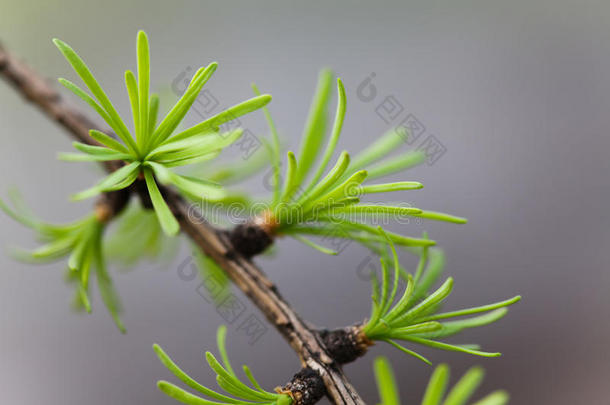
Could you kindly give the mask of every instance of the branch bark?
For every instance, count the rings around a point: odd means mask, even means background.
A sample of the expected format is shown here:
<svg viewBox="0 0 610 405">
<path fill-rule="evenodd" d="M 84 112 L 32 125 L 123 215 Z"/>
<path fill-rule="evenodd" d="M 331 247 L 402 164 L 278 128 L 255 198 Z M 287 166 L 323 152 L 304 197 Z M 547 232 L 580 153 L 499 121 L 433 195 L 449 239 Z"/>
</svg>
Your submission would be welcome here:
<svg viewBox="0 0 610 405">
<path fill-rule="evenodd" d="M 344 374 L 339 363 L 334 360 L 319 333 L 307 325 L 280 294 L 275 286 L 255 264 L 235 250 L 225 232 L 215 228 L 205 220 L 202 215 L 173 190 L 165 188 L 163 192 L 168 204 L 179 222 L 183 231 L 201 248 L 203 252 L 215 260 L 227 273 L 233 281 L 263 313 L 271 324 L 279 331 L 298 355 L 303 368 L 315 371 L 324 382 L 327 396 L 336 404 L 365 404 Z M 81 143 L 96 144 L 88 134 L 89 129 L 102 129 L 91 120 L 67 103 L 47 80 L 5 50 L 0 46 L 0 75 L 21 94 L 40 109 L 51 119 L 55 121 Z M 121 166 L 122 162 L 107 162 L 103 165 L 108 172 L 112 171 Z"/>
</svg>

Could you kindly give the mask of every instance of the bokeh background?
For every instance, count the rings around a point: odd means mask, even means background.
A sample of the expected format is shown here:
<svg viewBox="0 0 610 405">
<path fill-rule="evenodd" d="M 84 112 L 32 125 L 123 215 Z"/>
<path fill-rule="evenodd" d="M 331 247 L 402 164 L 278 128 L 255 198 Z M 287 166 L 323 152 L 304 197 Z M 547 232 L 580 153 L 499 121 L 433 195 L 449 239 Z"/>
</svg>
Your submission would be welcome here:
<svg viewBox="0 0 610 405">
<path fill-rule="evenodd" d="M 427 229 L 447 252 L 447 273 L 457 280 L 448 308 L 476 305 L 520 294 L 525 298 L 499 323 L 465 334 L 461 341 L 474 341 L 505 354 L 497 360 L 423 350 L 434 362 L 450 362 L 454 378 L 474 363 L 483 365 L 489 373 L 480 394 L 501 387 L 510 391 L 513 404 L 607 404 L 610 393 L 610 298 L 610 215 L 610 5 L 603 1 L 444 1 L 374 2 L 100 1 L 50 0 L 33 2 L 0 0 L 0 41 L 50 78 L 76 78 L 50 40 L 59 36 L 80 52 L 125 115 L 129 108 L 122 80 L 123 69 L 135 67 L 135 34 L 144 28 L 151 38 L 153 86 L 171 98 L 171 82 L 188 68 L 216 61 L 221 65 L 208 88 L 223 106 L 251 97 L 251 81 L 275 96 L 270 108 L 289 147 L 297 148 L 319 68 L 329 66 L 343 78 L 348 93 L 348 111 L 340 146 L 355 152 L 412 113 L 426 130 L 414 147 L 432 134 L 445 152 L 433 163 L 410 170 L 402 179 L 423 181 L 426 188 L 403 196 L 417 206 L 467 216 L 468 225 L 433 223 L 411 226 L 413 235 Z M 125 305 L 126 336 L 116 330 L 95 292 L 93 315 L 76 315 L 69 310 L 72 289 L 63 282 L 64 265 L 29 266 L 0 255 L 0 377 L 3 403 L 38 404 L 172 404 L 155 386 L 156 379 L 172 379 L 151 350 L 153 342 L 161 343 L 182 367 L 207 384 L 215 384 L 202 356 L 205 349 L 215 349 L 215 328 L 225 322 L 216 309 L 196 292 L 200 281 L 179 277 L 178 268 L 190 255 L 186 245 L 172 263 L 146 262 L 129 272 L 112 271 Z M 0 83 L 0 184 L 3 197 L 10 186 L 17 184 L 36 212 L 52 221 L 68 221 L 90 210 L 90 203 L 68 203 L 67 195 L 91 183 L 100 173 L 95 167 L 57 162 L 56 152 L 71 150 L 68 136 L 20 98 L 4 83 Z M 369 311 L 369 286 L 356 271 L 368 254 L 352 244 L 337 257 L 328 257 L 291 241 L 281 240 L 276 257 L 257 260 L 301 315 L 319 325 L 342 326 L 363 318 Z M 228 342 L 234 361 L 248 363 L 267 388 L 283 384 L 298 368 L 297 358 L 272 328 L 252 346 L 237 322 L 230 325 Z M 371 364 L 375 354 L 389 354 L 399 377 L 403 404 L 417 404 L 432 369 L 381 344 L 363 359 L 345 369 L 369 404 L 377 400 Z M 0 246 L 34 246 L 30 232 L 1 215 Z M 401 115 L 385 122 L 376 109 L 389 96 L 403 107 Z M 369 102 L 358 97 L 358 86 L 372 74 L 377 96 Z M 259 135 L 267 132 L 261 116 L 257 113 L 242 122 Z M 261 315 L 238 291 L 234 294 L 247 306 L 244 315 Z M 255 190 L 263 190 L 260 177 L 249 185 Z"/>
</svg>

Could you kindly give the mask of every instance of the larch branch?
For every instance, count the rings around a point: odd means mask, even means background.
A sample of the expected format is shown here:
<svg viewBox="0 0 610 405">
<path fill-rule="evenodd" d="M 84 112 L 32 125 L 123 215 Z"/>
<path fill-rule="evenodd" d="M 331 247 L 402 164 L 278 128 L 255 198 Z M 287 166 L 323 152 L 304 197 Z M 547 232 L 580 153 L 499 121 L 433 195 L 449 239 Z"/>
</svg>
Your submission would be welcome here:
<svg viewBox="0 0 610 405">
<path fill-rule="evenodd" d="M 163 192 L 168 204 L 178 220 L 182 229 L 202 250 L 206 254 L 215 260 L 227 273 L 233 281 L 263 313 L 271 324 L 279 331 L 298 355 L 303 368 L 315 371 L 324 382 L 327 396 L 336 404 L 365 404 L 342 372 L 340 364 L 329 355 L 329 350 L 316 330 L 307 325 L 280 294 L 275 286 L 257 266 L 234 249 L 226 233 L 210 225 L 202 215 L 173 190 L 165 188 Z M 104 130 L 85 115 L 67 103 L 50 83 L 23 62 L 16 58 L 0 46 L 0 75 L 18 92 L 44 112 L 48 117 L 56 122 L 82 143 L 96 144 L 88 134 L 90 129 Z M 122 162 L 105 162 L 104 166 L 107 171 L 112 171 L 121 166 Z M 131 189 L 137 192 L 137 187 Z"/>
</svg>

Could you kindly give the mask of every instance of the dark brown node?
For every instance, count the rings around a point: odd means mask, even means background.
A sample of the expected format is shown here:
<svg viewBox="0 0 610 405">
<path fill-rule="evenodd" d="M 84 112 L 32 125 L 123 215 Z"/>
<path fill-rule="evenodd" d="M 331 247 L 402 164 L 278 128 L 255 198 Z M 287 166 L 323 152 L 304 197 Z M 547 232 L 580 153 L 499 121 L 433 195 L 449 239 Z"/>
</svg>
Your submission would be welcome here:
<svg viewBox="0 0 610 405">
<path fill-rule="evenodd" d="M 349 363 L 364 355 L 373 342 L 369 339 L 364 334 L 360 325 L 356 325 L 334 330 L 323 330 L 318 333 L 327 349 L 328 355 L 340 364 L 344 364 Z"/>
<path fill-rule="evenodd" d="M 273 243 L 273 238 L 262 226 L 252 222 L 248 222 L 236 226 L 227 232 L 230 241 L 235 250 L 244 256 L 250 258 L 263 252 Z"/>
<path fill-rule="evenodd" d="M 326 393 L 326 389 L 323 381 L 319 374 L 309 367 L 301 369 L 283 388 L 277 390 L 278 393 L 282 393 L 290 395 L 294 401 L 294 405 L 310 405 L 318 402 Z"/>
</svg>

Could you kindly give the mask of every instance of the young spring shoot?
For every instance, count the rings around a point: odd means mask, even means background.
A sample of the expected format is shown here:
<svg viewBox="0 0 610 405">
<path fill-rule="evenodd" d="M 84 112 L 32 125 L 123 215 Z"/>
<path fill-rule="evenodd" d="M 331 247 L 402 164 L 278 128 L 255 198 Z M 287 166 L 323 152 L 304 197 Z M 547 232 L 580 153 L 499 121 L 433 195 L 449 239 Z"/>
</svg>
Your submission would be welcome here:
<svg viewBox="0 0 610 405">
<path fill-rule="evenodd" d="M 74 195 L 74 199 L 79 200 L 91 197 L 102 192 L 126 188 L 139 178 L 145 181 L 155 211 L 164 231 L 171 236 L 179 232 L 179 225 L 166 203 L 156 182 L 174 186 L 183 194 L 195 198 L 213 200 L 223 198 L 223 190 L 218 184 L 197 178 L 178 174 L 172 171 L 174 167 L 183 166 L 212 159 L 241 136 L 241 129 L 221 133 L 220 125 L 260 108 L 271 100 L 270 95 L 260 95 L 229 108 L 185 130 L 175 133 L 178 127 L 217 67 L 215 62 L 198 69 L 185 92 L 163 119 L 159 119 L 159 96 L 150 93 L 150 59 L 148 37 L 142 30 L 137 34 L 137 72 L 125 71 L 125 84 L 132 109 L 133 131 L 129 129 L 85 63 L 70 46 L 58 39 L 53 40 L 55 44 L 88 88 L 91 95 L 66 79 L 59 79 L 60 83 L 80 97 L 96 111 L 110 127 L 118 139 L 96 130 L 91 130 L 89 136 L 101 146 L 94 146 L 77 142 L 73 145 L 82 154 L 66 153 L 60 155 L 60 159 L 72 161 L 122 161 L 126 164 L 90 188 Z"/>
<path fill-rule="evenodd" d="M 464 375 L 445 396 L 449 378 L 449 367 L 445 364 L 441 364 L 436 368 L 431 377 L 421 403 L 421 405 L 467 405 L 484 378 L 484 371 L 479 367 L 474 367 L 468 370 Z M 392 368 L 388 359 L 380 356 L 375 359 L 374 368 L 380 399 L 379 405 L 400 405 L 400 401 L 398 389 Z M 493 392 L 476 402 L 469 404 L 474 405 L 504 405 L 508 403 L 509 395 L 504 391 L 498 390 Z"/>
<path fill-rule="evenodd" d="M 334 122 L 326 146 L 323 145 L 327 131 L 327 107 L 330 100 L 333 76 L 330 71 L 325 70 L 321 74 L 298 154 L 288 150 L 285 174 L 282 181 L 280 173 L 280 145 L 278 132 L 267 108 L 263 108 L 272 136 L 269 147 L 271 155 L 273 195 L 267 209 L 257 215 L 268 231 L 275 235 L 288 235 L 324 253 L 333 254 L 337 253 L 310 240 L 306 236 L 342 238 L 355 240 L 366 245 L 386 244 L 375 228 L 367 223 L 385 221 L 389 217 L 395 218 L 416 217 L 464 224 L 466 219 L 412 207 L 405 203 L 386 204 L 376 203 L 361 203 L 361 199 L 378 194 L 420 189 L 424 185 L 415 181 L 403 181 L 388 183 L 371 183 L 376 179 L 400 172 L 423 161 L 425 155 L 420 151 L 410 151 L 391 158 L 390 154 L 405 142 L 407 134 L 402 128 L 392 130 L 354 157 L 345 151 L 341 152 L 334 166 L 330 165 L 342 130 L 346 111 L 346 95 L 341 79 L 337 79 L 338 100 Z M 434 241 L 409 237 L 390 232 L 389 236 L 397 245 L 412 246 L 434 245 Z"/>
<path fill-rule="evenodd" d="M 15 250 L 16 258 L 23 261 L 38 263 L 44 263 L 53 262 L 68 256 L 68 279 L 76 282 L 75 304 L 78 309 L 82 308 L 91 313 L 91 306 L 89 296 L 91 278 L 95 277 L 100 294 L 105 305 L 120 331 L 125 332 L 125 328 L 119 317 L 121 309 L 120 300 L 107 270 L 102 247 L 102 240 L 105 224 L 95 213 L 90 214 L 79 220 L 65 225 L 54 225 L 41 221 L 29 211 L 16 193 L 11 193 L 10 197 L 15 209 L 10 208 L 4 201 L 0 200 L 0 209 L 17 221 L 35 231 L 44 245 L 30 252 L 21 250 Z"/>
<path fill-rule="evenodd" d="M 273 405 L 291 405 L 293 401 L 290 395 L 267 391 L 263 389 L 246 365 L 242 366 L 244 372 L 251 385 L 246 384 L 239 379 L 229 361 L 225 344 L 226 334 L 226 326 L 222 325 L 217 331 L 217 343 L 220 354 L 221 362 L 211 353 L 206 351 L 206 359 L 210 367 L 217 375 L 216 379 L 218 384 L 229 396 L 205 387 L 197 382 L 177 366 L 167 354 L 156 343 L 153 347 L 161 362 L 181 381 L 202 396 L 193 394 L 167 381 L 159 381 L 157 385 L 160 390 L 170 397 L 185 404 L 194 405 L 217 405 L 221 404 L 232 405 L 264 404 Z"/>
<path fill-rule="evenodd" d="M 440 275 L 444 262 L 440 251 L 432 250 L 432 256 L 428 247 L 424 247 L 415 275 L 407 274 L 407 283 L 402 296 L 398 299 L 399 281 L 403 280 L 396 250 L 391 238 L 379 227 L 379 232 L 387 241 L 391 248 L 393 263 L 389 263 L 387 258 L 381 257 L 382 281 L 380 285 L 375 274 L 372 274 L 372 309 L 370 317 L 361 330 L 370 341 L 384 341 L 409 354 L 429 364 L 428 360 L 419 354 L 401 345 L 397 341 L 413 343 L 444 350 L 462 352 L 487 357 L 498 357 L 501 353 L 481 352 L 476 345 L 458 345 L 442 342 L 437 339 L 454 335 L 465 329 L 487 325 L 500 319 L 507 313 L 507 307 L 519 301 L 522 297 L 516 296 L 507 300 L 487 305 L 449 312 L 439 312 L 440 308 L 451 292 L 453 285 L 453 280 L 450 276 L 435 292 L 429 293 L 431 287 Z M 463 319 L 449 321 L 445 320 L 478 314 L 483 314 Z M 390 266 L 394 269 L 391 275 Z"/>
<path fill-rule="evenodd" d="M 154 212 L 142 207 L 139 201 L 133 201 L 115 221 L 117 225 L 105 240 L 105 253 L 109 261 L 118 262 L 124 270 L 134 266 L 139 260 L 155 260 L 164 264 L 169 265 L 171 261 L 175 259 L 179 251 L 180 239 L 169 237 L 163 233 Z M 182 266 L 191 266 L 195 265 L 203 280 L 208 280 L 218 287 L 218 291 L 213 297 L 214 301 L 225 299 L 230 286 L 230 280 L 227 274 L 215 261 L 205 254 L 193 242 L 192 247 L 192 255 L 180 263 L 178 269 L 182 270 Z"/>
<path fill-rule="evenodd" d="M 155 260 L 163 264 L 169 264 L 177 255 L 180 244 L 179 238 L 169 237 L 163 232 L 155 213 L 151 210 L 144 208 L 137 199 L 132 199 L 129 204 L 118 217 L 113 220 L 116 224 L 105 240 L 105 250 L 108 260 L 120 264 L 124 270 L 134 266 L 139 260 Z"/>
</svg>

